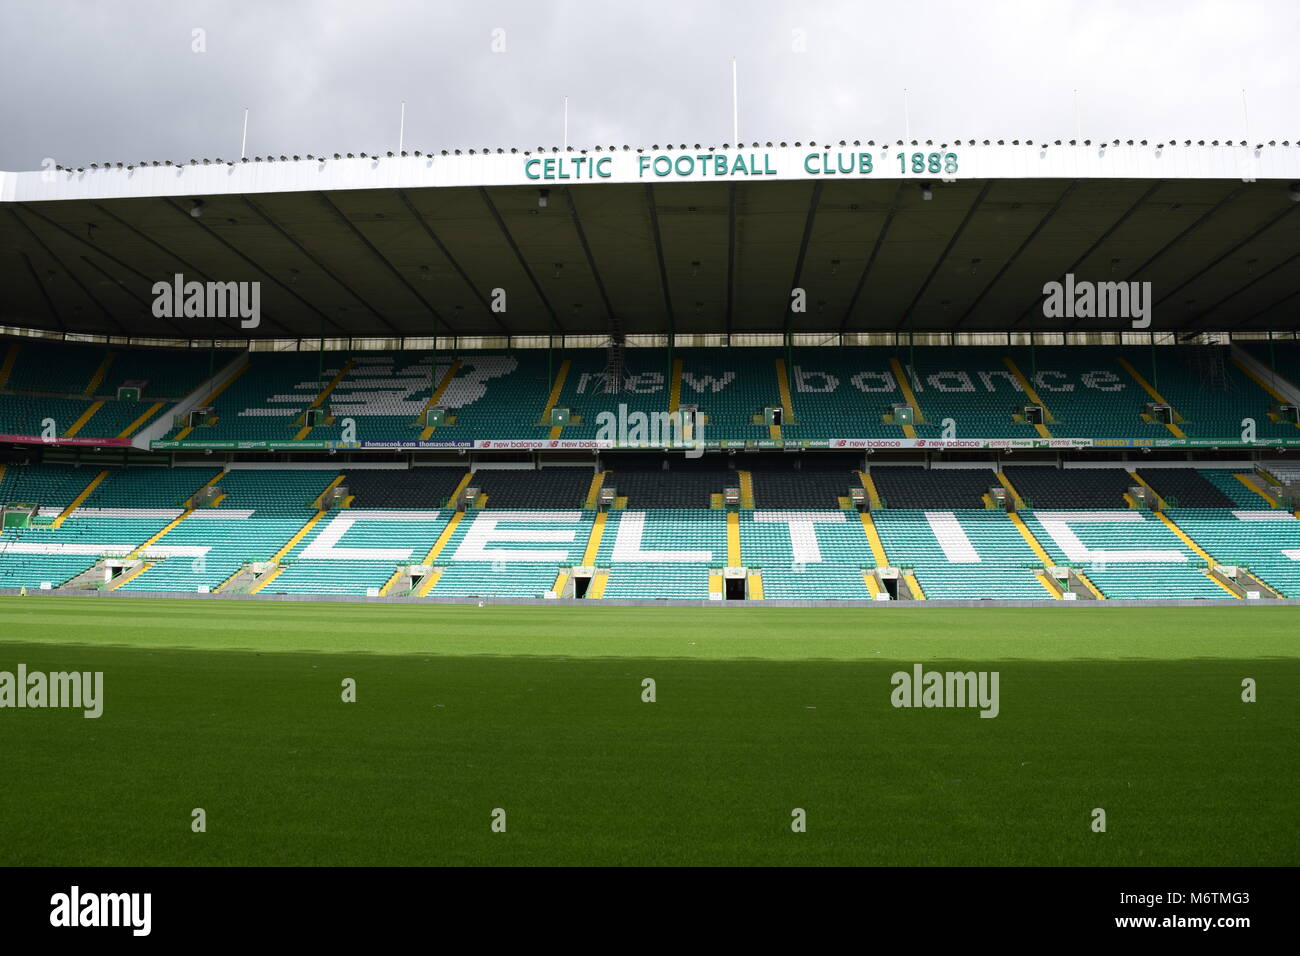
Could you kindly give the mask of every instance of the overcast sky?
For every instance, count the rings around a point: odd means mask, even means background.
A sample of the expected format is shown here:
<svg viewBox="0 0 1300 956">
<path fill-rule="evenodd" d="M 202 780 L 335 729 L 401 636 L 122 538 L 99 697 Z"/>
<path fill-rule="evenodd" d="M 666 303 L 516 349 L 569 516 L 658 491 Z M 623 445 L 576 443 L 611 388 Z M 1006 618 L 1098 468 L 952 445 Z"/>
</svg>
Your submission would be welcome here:
<svg viewBox="0 0 1300 956">
<path fill-rule="evenodd" d="M 1072 90 L 1078 89 L 1082 133 L 1091 138 L 1246 138 L 1241 89 L 1247 90 L 1250 137 L 1299 140 L 1300 3 L 1295 0 L 1093 0 L 821 2 L 630 0 L 405 3 L 382 0 L 97 0 L 0 0 L 0 170 L 35 170 L 47 156 L 62 164 L 238 156 L 244 107 L 249 108 L 248 155 L 383 151 L 397 146 L 400 102 L 405 99 L 407 149 L 552 146 L 562 140 L 562 97 L 570 97 L 570 145 L 719 144 L 731 140 L 730 57 L 738 58 L 741 141 L 900 138 L 905 127 L 903 88 L 909 88 L 911 134 L 917 139 L 1071 138 L 1075 122 Z"/>
</svg>

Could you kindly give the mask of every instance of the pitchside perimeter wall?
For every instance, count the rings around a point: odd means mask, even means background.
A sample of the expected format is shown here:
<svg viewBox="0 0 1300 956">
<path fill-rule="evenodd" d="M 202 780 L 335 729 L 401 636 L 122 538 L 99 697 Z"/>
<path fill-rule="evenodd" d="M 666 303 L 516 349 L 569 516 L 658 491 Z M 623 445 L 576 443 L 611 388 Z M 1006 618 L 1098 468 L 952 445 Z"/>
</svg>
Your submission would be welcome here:
<svg viewBox="0 0 1300 956">
<path fill-rule="evenodd" d="M 894 607 L 922 608 L 987 607 L 1094 607 L 1098 608 L 1199 606 L 1232 607 L 1300 605 L 1300 599 L 1242 600 L 1118 600 L 1065 602 L 1053 599 L 1005 601 L 994 600 L 858 601 L 815 600 L 700 600 L 602 599 L 598 600 L 491 597 L 485 598 L 375 597 L 337 595 L 277 594 L 201 594 L 184 592 L 54 591 L 30 590 L 26 597 L 69 596 L 206 600 L 405 604 L 574 606 L 717 607 L 889 608 Z M 19 589 L 0 589 L 0 595 L 20 595 Z"/>
</svg>

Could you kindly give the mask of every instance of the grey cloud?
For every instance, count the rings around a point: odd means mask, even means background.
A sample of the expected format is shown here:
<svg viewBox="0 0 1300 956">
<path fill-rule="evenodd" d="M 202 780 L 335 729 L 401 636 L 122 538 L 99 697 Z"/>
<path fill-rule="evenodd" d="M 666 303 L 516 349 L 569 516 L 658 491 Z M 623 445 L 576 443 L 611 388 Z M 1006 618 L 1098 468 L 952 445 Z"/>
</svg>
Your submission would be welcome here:
<svg viewBox="0 0 1300 956">
<path fill-rule="evenodd" d="M 917 138 L 1070 138 L 1074 132 L 1073 89 L 1078 88 L 1083 134 L 1095 138 L 1246 138 L 1240 89 L 1248 88 L 1251 136 L 1296 140 L 1293 106 L 1300 83 L 1294 38 L 1300 34 L 1300 5 L 1288 2 L 1104 2 L 748 3 L 446 2 L 89 2 L 0 0 L 1 169 L 36 169 L 47 156 L 65 165 L 238 155 L 243 108 L 250 108 L 249 155 L 382 151 L 397 147 L 399 102 L 406 100 L 408 149 L 558 146 L 562 136 L 561 97 L 570 96 L 571 145 L 720 144 L 731 139 L 730 56 L 739 58 L 741 139 L 751 141 L 902 138 L 904 128 L 902 88 L 910 89 L 911 134 Z M 492 29 L 505 29 L 507 53 L 491 53 Z M 194 28 L 206 30 L 207 53 L 190 51 Z M 796 29 L 805 37 L 806 53 L 793 49 Z"/>
</svg>

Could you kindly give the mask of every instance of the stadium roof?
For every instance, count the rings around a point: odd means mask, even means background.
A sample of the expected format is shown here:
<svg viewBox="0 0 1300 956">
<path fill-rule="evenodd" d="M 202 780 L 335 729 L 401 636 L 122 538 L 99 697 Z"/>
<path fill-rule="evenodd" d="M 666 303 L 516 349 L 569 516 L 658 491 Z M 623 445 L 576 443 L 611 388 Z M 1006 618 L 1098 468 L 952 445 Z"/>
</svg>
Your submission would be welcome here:
<svg viewBox="0 0 1300 956">
<path fill-rule="evenodd" d="M 1118 320 L 1044 318 L 1042 286 L 1071 273 L 1083 280 L 1152 282 L 1153 331 L 1295 330 L 1300 294 L 1300 144 L 907 144 L 894 142 L 584 150 L 488 151 L 448 155 L 290 157 L 110 165 L 0 174 L 0 324 L 57 331 L 185 338 L 236 337 L 397 336 L 575 333 L 964 331 L 1120 331 L 1129 325 Z M 179 273 L 187 280 L 261 282 L 260 327 L 243 331 L 237 319 L 157 318 L 152 286 Z M 806 290 L 806 312 L 790 310 L 794 288 Z M 493 310 L 497 289 L 505 292 L 505 312 Z"/>
</svg>

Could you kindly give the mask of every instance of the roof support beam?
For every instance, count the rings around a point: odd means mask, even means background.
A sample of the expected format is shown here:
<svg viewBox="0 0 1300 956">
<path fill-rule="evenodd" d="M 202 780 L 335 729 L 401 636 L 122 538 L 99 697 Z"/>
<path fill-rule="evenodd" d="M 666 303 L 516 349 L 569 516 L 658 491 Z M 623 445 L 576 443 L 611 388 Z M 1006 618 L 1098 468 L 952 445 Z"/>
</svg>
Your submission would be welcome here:
<svg viewBox="0 0 1300 956">
<path fill-rule="evenodd" d="M 434 305 L 425 298 L 388 259 L 369 238 L 356 227 L 329 198 L 325 192 L 317 192 L 318 196 L 344 227 L 349 230 L 398 281 L 404 287 L 427 309 L 435 321 L 443 327 L 444 331 L 448 330 L 447 324 Z"/>
<path fill-rule="evenodd" d="M 1209 209 L 1158 250 L 1140 265 L 1129 273 L 1124 281 L 1129 282 L 1144 271 L 1167 252 L 1178 244 L 1185 238 L 1209 220 L 1221 209 L 1243 192 L 1245 186 L 1239 186 L 1217 202 Z M 1077 327 L 1085 319 L 1081 318 L 1077 319 L 1067 328 L 1067 332 Z"/>
<path fill-rule="evenodd" d="M 1221 209 L 1244 191 L 1245 186 L 1238 186 L 1213 204 L 1209 209 L 1181 231 L 1175 237 L 1165 244 L 1141 264 L 1126 276 L 1126 281 L 1132 280 L 1176 245 L 1215 215 Z"/>
<path fill-rule="evenodd" d="M 485 187 L 478 187 L 478 192 L 511 250 L 549 315 L 552 325 L 552 330 L 558 328 L 561 333 L 565 331 L 558 318 L 557 314 L 535 276 L 487 191 Z"/>
<path fill-rule="evenodd" d="M 1066 274 L 1070 273 L 1089 257 L 1122 225 L 1127 222 L 1160 187 L 1165 184 L 1165 180 L 1156 180 L 1120 217 L 1069 266 L 1064 270 Z M 1018 326 L 1034 311 L 1041 308 L 1042 300 L 1041 295 L 1027 306 L 1012 324 L 1012 328 Z"/>
<path fill-rule="evenodd" d="M 185 269 L 200 276 L 206 281 L 213 281 L 210 275 L 149 235 L 104 207 L 97 203 L 91 203 L 92 208 L 113 221 L 137 237 L 183 265 Z M 239 329 L 222 318 L 212 317 L 221 325 L 231 330 L 237 337 L 241 337 Z M 260 318 L 285 331 L 290 330 L 274 320 L 263 309 Z M 150 282 L 164 281 L 164 277 L 156 277 Z"/>
<path fill-rule="evenodd" d="M 811 238 L 824 181 L 818 178 L 813 185 L 804 227 L 796 260 L 795 268 L 790 289 L 785 294 L 784 325 L 785 345 L 789 345 L 793 312 L 791 308 L 791 300 L 794 289 L 799 288 L 808 248 Z"/>
<path fill-rule="evenodd" d="M 893 200 L 854 290 L 841 321 L 838 332 L 843 335 L 856 307 L 864 288 L 871 270 L 887 237 L 895 217 L 901 205 L 902 198 L 908 181 L 901 181 L 897 189 Z"/>
<path fill-rule="evenodd" d="M 479 302 L 501 331 L 508 336 L 511 332 L 492 308 L 488 300 L 477 287 L 451 252 L 403 190 L 399 189 L 397 195 L 400 201 L 404 204 L 425 233 Z"/>
<path fill-rule="evenodd" d="M 733 182 L 728 185 L 728 250 L 725 304 L 725 333 L 729 344 L 732 331 L 735 294 L 736 232 L 737 183 Z"/>
<path fill-rule="evenodd" d="M 234 255 L 241 259 L 266 278 L 318 315 L 322 322 L 326 323 L 338 331 L 346 334 L 344 329 L 335 322 L 322 310 L 318 308 L 288 285 L 259 264 L 243 251 L 231 243 L 200 219 L 192 216 L 172 199 L 164 198 L 166 204 L 197 226 L 209 237 L 217 242 Z"/>
<path fill-rule="evenodd" d="M 651 223 L 661 288 L 669 327 L 669 343 L 671 349 L 675 335 L 675 319 L 666 267 L 654 189 L 652 184 L 646 183 L 644 187 L 646 200 Z"/>
<path fill-rule="evenodd" d="M 1192 282 L 1209 272 L 1229 257 L 1291 214 L 1296 210 L 1297 205 L 1290 205 L 1271 218 L 1257 229 L 1227 249 L 1202 269 L 1190 276 L 1153 303 L 1153 306 L 1159 305 L 1169 299 Z"/>
<path fill-rule="evenodd" d="M 905 315 L 903 330 L 1006 331 L 1016 341 L 1048 328 L 1082 341 L 1097 322 L 1044 318 L 1040 284 L 1070 269 L 1078 279 L 1155 282 L 1158 338 L 1285 328 L 1296 307 L 1299 216 L 1282 183 L 1243 184 L 1238 176 L 1094 179 L 1072 173 L 1052 184 L 1009 179 L 976 200 L 988 181 L 970 182 L 921 204 L 917 182 L 834 181 L 835 208 L 813 201 L 797 236 L 787 216 L 784 227 L 755 231 L 750 200 L 773 190 L 752 182 L 715 183 L 710 205 L 697 207 L 689 186 L 647 180 L 608 184 L 604 193 L 552 182 L 550 209 L 536 209 L 535 186 L 482 186 L 483 206 L 467 187 L 446 195 L 411 187 L 377 193 L 390 207 L 328 188 L 321 198 L 288 193 L 258 194 L 229 193 L 230 206 L 209 199 L 204 217 L 180 224 L 192 201 L 181 195 L 75 199 L 8 203 L 12 221 L 0 210 L 0 243 L 15 295 L 1 312 L 11 325 L 97 334 L 284 338 L 307 336 L 434 335 L 445 349 L 445 324 L 520 344 L 525 331 L 560 334 L 553 320 L 591 332 L 622 329 L 648 303 L 656 338 L 675 328 L 674 281 L 687 297 L 682 332 L 718 330 L 735 342 L 751 330 L 841 333 L 844 341 L 890 338 Z M 186 279 L 261 279 L 269 312 L 259 332 L 234 332 L 239 318 L 152 318 L 149 307 L 154 283 L 184 271 Z M 797 284 L 825 312 L 743 313 L 740 279 L 777 298 Z M 741 258 L 783 235 L 790 273 L 739 274 Z M 847 274 L 838 276 L 840 298 L 817 294 L 836 239 L 828 231 L 855 238 Z M 632 222 L 627 250 L 653 256 L 616 269 L 619 244 L 605 235 L 606 211 Z M 551 261 L 583 256 L 595 286 L 552 279 Z M 676 246 L 702 227 L 712 240 L 713 273 L 680 261 L 708 257 Z M 491 311 L 497 272 L 516 297 L 509 314 Z M 997 206 L 1019 207 L 999 235 L 984 233 Z M 910 264 L 912 292 L 896 288 L 894 272 Z M 698 298 L 722 307 L 719 313 L 696 315 Z M 746 192 L 746 235 L 739 233 L 740 192 Z M 1083 208 L 1109 196 L 1099 220 Z M 815 194 L 819 176 L 791 188 Z M 674 241 L 674 270 L 666 272 L 667 242 Z M 1101 338 L 1120 338 L 1121 318 Z M 645 280 L 661 287 L 659 308 Z M 649 294 L 635 310 L 628 295 Z M 981 275 L 967 263 L 984 255 Z M 664 197 L 666 219 L 658 215 L 657 197 Z M 597 231 L 587 236 L 585 210 Z M 538 287 L 550 301 L 528 297 Z M 1017 294 L 1029 309 L 1016 313 Z"/>
<path fill-rule="evenodd" d="M 906 324 L 910 331 L 912 325 L 912 315 L 936 275 L 978 210 L 991 188 L 994 180 L 987 180 L 968 209 L 913 298 L 900 321 L 899 330 Z"/>
<path fill-rule="evenodd" d="M 10 208 L 10 214 L 41 248 L 75 284 L 87 298 L 91 302 L 100 310 L 107 323 L 111 324 L 121 333 L 125 334 L 125 329 L 113 314 L 106 308 L 68 267 L 63 261 L 18 214 L 15 208 Z M 66 327 L 62 330 L 66 332 Z"/>
<path fill-rule="evenodd" d="M 152 301 L 134 292 L 124 281 L 110 273 L 89 256 L 84 255 L 79 257 L 89 267 L 98 273 L 106 280 L 119 287 L 123 293 L 136 301 L 144 312 L 152 313 Z M 177 331 L 178 338 L 190 338 L 187 334 L 181 333 L 173 323 L 167 322 L 169 326 Z"/>
<path fill-rule="evenodd" d="M 148 276 L 131 265 L 124 263 L 110 252 L 69 229 L 65 225 L 55 221 L 28 207 L 22 205 L 22 211 L 25 212 L 85 246 L 92 251 L 137 277 L 151 289 L 159 277 L 155 276 Z M 190 338 L 190 334 L 183 332 L 180 326 L 167 319 L 161 321 L 179 338 Z M 96 267 L 101 275 L 125 288 L 120 279 L 115 276 L 109 276 L 107 269 Z M 92 264 L 92 260 L 82 256 L 82 260 Z M 151 306 L 146 306 L 146 311 L 152 312 Z M 139 302 L 139 297 L 133 297 Z"/>
<path fill-rule="evenodd" d="M 1292 299 L 1300 297 L 1300 289 L 1288 294 L 1277 300 L 1265 308 L 1260 310 L 1233 326 L 1233 330 L 1239 329 L 1255 319 L 1272 311 Z"/>
<path fill-rule="evenodd" d="M 1194 332 L 1208 331 L 1209 317 L 1222 305 L 1251 288 L 1253 286 L 1280 271 L 1286 270 L 1300 263 L 1300 252 L 1298 252 L 1257 276 L 1249 282 L 1234 290 L 1194 316 L 1187 324 L 1185 331 Z M 1251 316 L 1230 328 L 1234 329 L 1238 327 L 1256 316 Z"/>
<path fill-rule="evenodd" d="M 1072 180 L 1053 205 L 1015 251 L 1005 262 L 992 279 L 971 303 L 954 326 L 954 330 L 961 328 L 986 296 L 1014 264 L 1062 207 L 1079 185 L 1079 180 Z"/>
<path fill-rule="evenodd" d="M 1168 251 L 1209 221 L 1216 213 L 1243 193 L 1248 188 L 1243 185 L 1237 187 L 1200 215 L 1185 229 L 1160 248 L 1141 265 L 1125 277 L 1126 282 L 1134 281 L 1135 277 L 1146 271 L 1148 267 Z M 1194 280 L 1209 271 L 1230 255 L 1284 216 L 1293 211 L 1295 206 L 1284 209 L 1281 214 L 1244 239 L 1200 271 L 1189 277 L 1152 304 L 1153 308 Z M 1075 319 L 1070 325 L 1070 331 L 1082 323 L 1083 319 Z M 1217 303 L 1208 310 L 1201 312 L 1198 317 L 1203 316 L 1219 304 Z M 1218 302 L 1226 302 L 1227 299 L 1222 299 Z"/>
<path fill-rule="evenodd" d="M 398 331 L 381 313 L 315 256 L 306 249 L 299 241 L 280 225 L 264 210 L 246 195 L 241 195 L 241 199 L 253 212 L 295 248 L 300 254 L 341 287 L 368 311 L 392 334 L 399 335 Z"/>
<path fill-rule="evenodd" d="M 67 332 L 66 327 L 58 313 L 29 255 L 21 253 L 21 257 L 26 265 L 29 273 L 36 288 L 49 313 L 52 322 L 60 331 Z"/>
<path fill-rule="evenodd" d="M 565 197 L 576 233 L 606 310 L 607 318 L 612 329 L 618 326 L 617 316 L 599 272 L 595 259 L 581 223 L 571 192 L 568 187 L 563 187 L 561 191 Z"/>
</svg>

